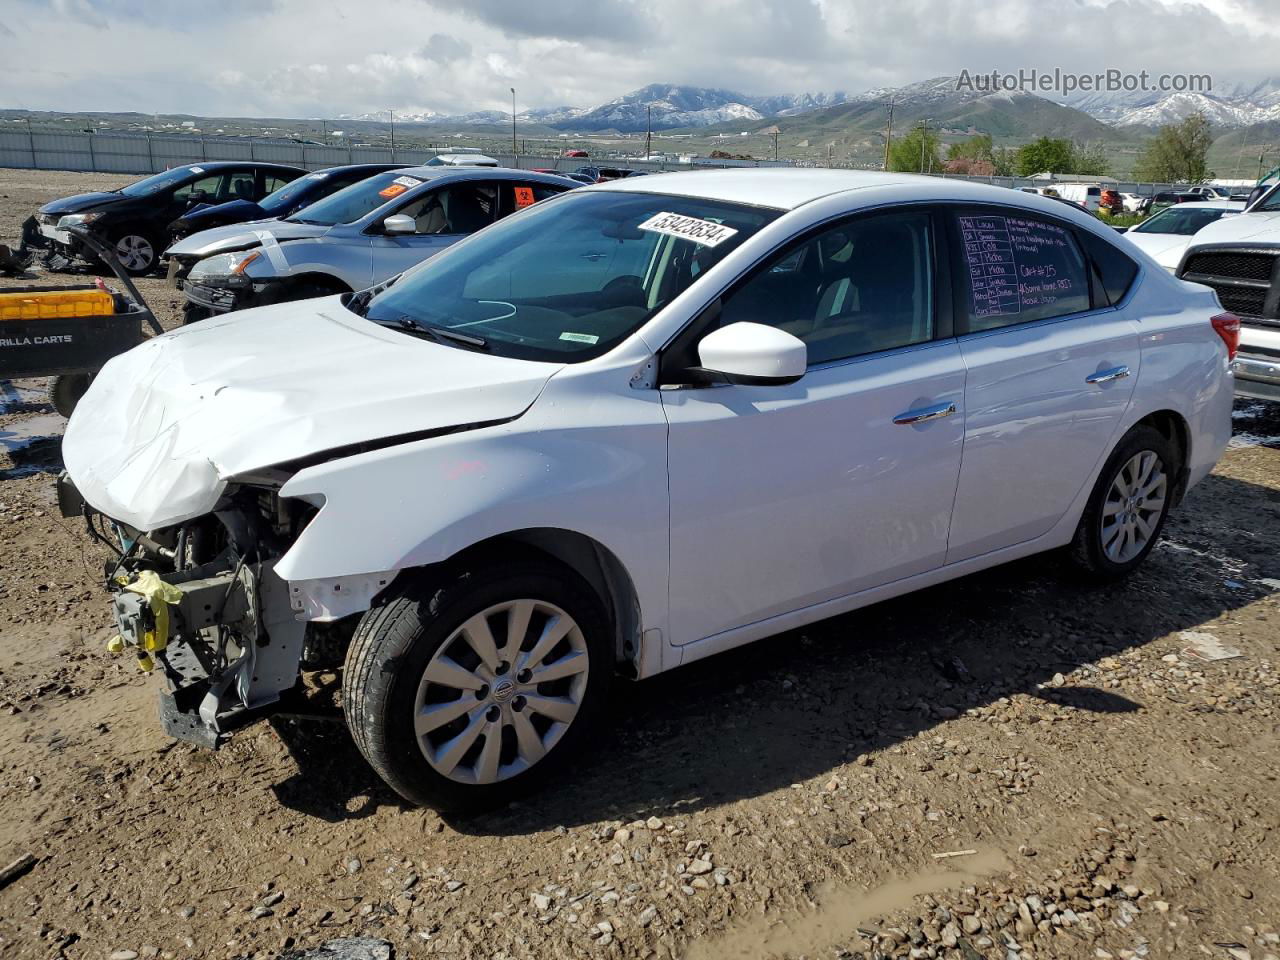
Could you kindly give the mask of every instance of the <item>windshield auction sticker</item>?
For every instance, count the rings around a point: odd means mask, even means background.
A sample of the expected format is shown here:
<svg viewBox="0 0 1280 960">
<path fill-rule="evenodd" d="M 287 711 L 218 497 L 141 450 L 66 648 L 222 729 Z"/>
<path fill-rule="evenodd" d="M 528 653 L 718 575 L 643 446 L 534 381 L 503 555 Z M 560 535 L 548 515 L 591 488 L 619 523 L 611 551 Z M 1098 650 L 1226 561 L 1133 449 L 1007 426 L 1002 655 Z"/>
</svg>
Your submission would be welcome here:
<svg viewBox="0 0 1280 960">
<path fill-rule="evenodd" d="M 640 230 L 655 232 L 688 240 L 704 246 L 714 247 L 734 236 L 738 230 L 714 222 L 668 212 L 659 212 L 638 226 Z"/>
</svg>

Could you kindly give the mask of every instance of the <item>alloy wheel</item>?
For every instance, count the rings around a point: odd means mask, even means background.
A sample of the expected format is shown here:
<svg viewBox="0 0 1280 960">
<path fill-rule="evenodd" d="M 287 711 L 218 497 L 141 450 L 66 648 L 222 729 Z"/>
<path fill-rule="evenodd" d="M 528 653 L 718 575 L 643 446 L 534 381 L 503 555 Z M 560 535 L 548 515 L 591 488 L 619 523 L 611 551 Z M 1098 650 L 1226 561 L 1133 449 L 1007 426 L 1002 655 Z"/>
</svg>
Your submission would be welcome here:
<svg viewBox="0 0 1280 960">
<path fill-rule="evenodd" d="M 477 613 L 458 627 L 432 656 L 420 682 L 414 705 L 415 733 L 420 750 L 433 770 L 452 781 L 470 784 L 488 784 L 504 780 L 530 769 L 557 744 L 578 714 L 587 687 L 589 656 L 586 640 L 576 622 L 561 608 L 543 601 L 525 598 L 504 602 Z"/>
<path fill-rule="evenodd" d="M 150 268 L 154 262 L 155 256 L 154 249 L 151 243 L 146 237 L 139 235 L 126 235 L 119 238 L 115 246 L 116 255 L 122 266 L 131 271 L 142 271 Z"/>
<path fill-rule="evenodd" d="M 1112 481 L 1101 511 L 1101 542 L 1107 558 L 1117 564 L 1127 563 L 1142 552 L 1153 539 L 1166 505 L 1168 481 L 1161 458 L 1152 450 L 1143 450 L 1131 457 L 1118 471 Z"/>
</svg>

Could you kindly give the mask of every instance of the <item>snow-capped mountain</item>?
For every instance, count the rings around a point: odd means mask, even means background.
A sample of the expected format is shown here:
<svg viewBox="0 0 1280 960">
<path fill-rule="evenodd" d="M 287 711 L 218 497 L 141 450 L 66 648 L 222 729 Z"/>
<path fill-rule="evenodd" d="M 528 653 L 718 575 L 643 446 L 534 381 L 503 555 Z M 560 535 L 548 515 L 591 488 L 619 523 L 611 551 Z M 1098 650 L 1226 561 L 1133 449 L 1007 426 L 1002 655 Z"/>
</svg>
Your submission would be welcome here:
<svg viewBox="0 0 1280 960">
<path fill-rule="evenodd" d="M 556 124 L 560 128 L 568 130 L 591 130 L 616 129 L 623 132 L 643 131 L 650 118 L 654 129 L 709 125 L 730 120 L 757 121 L 767 115 L 751 105 L 752 98 L 727 90 L 665 84 L 651 84 Z"/>
<path fill-rule="evenodd" d="M 1212 93 L 1189 92 L 1164 94 L 1148 91 L 1110 93 L 1094 92 L 1077 94 L 1064 100 L 1065 104 L 1087 113 L 1099 120 L 1118 126 L 1157 126 L 1180 121 L 1193 112 L 1202 112 L 1215 127 L 1233 128 L 1280 119 L 1280 76 L 1249 84 L 1237 84 Z"/>
<path fill-rule="evenodd" d="M 888 101 L 925 112 L 920 115 L 941 119 L 966 104 L 975 109 L 1008 110 L 1007 101 L 1024 112 L 1042 110 L 1048 102 L 1077 110 L 1100 122 L 1117 126 L 1157 126 L 1178 121 L 1193 112 L 1200 111 L 1219 129 L 1280 120 L 1280 77 L 1227 87 L 1213 93 L 1078 93 L 1059 102 L 1028 92 L 990 92 L 980 89 L 958 89 L 957 77 L 936 77 L 896 87 L 884 87 L 853 94 L 844 91 L 754 96 L 723 89 L 671 84 L 651 84 L 594 107 L 553 107 L 520 111 L 517 121 L 553 127 L 563 131 L 593 132 L 611 130 L 632 133 L 644 131 L 650 120 L 654 130 L 709 126 L 725 123 L 753 124 L 771 117 L 787 118 L 843 106 Z M 469 126 L 510 123 L 510 113 L 502 110 L 485 110 L 460 114 L 446 114 L 430 111 L 396 111 L 396 121 Z M 342 117 L 342 119 L 388 122 L 386 111 Z"/>
</svg>

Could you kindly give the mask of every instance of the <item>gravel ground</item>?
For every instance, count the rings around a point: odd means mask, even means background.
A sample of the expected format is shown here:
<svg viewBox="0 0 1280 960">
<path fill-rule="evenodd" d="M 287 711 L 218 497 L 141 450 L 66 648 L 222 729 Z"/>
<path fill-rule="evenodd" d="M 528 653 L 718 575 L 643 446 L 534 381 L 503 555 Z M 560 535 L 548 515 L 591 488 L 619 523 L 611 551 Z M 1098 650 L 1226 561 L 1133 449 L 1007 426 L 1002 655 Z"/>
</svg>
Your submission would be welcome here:
<svg viewBox="0 0 1280 960">
<path fill-rule="evenodd" d="M 30 852 L 36 867 L 0 890 L 0 956 L 19 958 L 267 958 L 344 935 L 385 938 L 402 957 L 825 958 L 1280 958 L 1280 650 L 1280 408 L 1239 404 L 1236 440 L 1213 475 L 1191 493 L 1145 567 L 1125 584 L 1101 589 L 1073 581 L 1052 556 L 1021 562 L 753 645 L 619 692 L 598 743 L 555 788 L 498 812 L 459 820 L 404 806 L 372 775 L 335 717 L 275 718 L 249 728 L 216 754 L 165 739 L 155 718 L 154 681 L 104 651 L 109 616 L 93 570 L 103 559 L 76 522 L 58 519 L 52 493 L 61 422 L 44 403 L 40 380 L 9 383 L 0 397 L 0 846 L 0 866 Z M 123 181 L 102 175 L 0 171 L 0 241 L 16 241 L 20 221 L 43 200 Z M 177 301 L 156 279 L 141 287 L 168 324 Z M 326 672 L 306 677 L 317 704 L 332 697 L 339 677 Z M 1211 638 L 1240 655 L 1207 663 L 1190 652 Z"/>
</svg>

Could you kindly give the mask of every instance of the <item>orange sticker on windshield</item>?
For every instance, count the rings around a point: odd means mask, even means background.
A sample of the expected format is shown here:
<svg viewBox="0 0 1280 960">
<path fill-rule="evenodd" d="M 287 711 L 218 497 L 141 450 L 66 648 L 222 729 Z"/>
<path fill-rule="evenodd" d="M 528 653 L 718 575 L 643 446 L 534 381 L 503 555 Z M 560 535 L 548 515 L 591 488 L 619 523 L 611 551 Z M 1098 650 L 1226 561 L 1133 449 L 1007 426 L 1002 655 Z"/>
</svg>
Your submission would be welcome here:
<svg viewBox="0 0 1280 960">
<path fill-rule="evenodd" d="M 395 197 L 403 193 L 408 189 L 405 185 L 397 183 L 393 183 L 388 186 L 379 192 L 379 196 L 390 199 Z"/>
<path fill-rule="evenodd" d="M 534 204 L 536 201 L 533 190 L 528 187 L 522 187 L 518 186 L 514 188 L 515 202 L 516 208 L 522 208 Z"/>
</svg>

